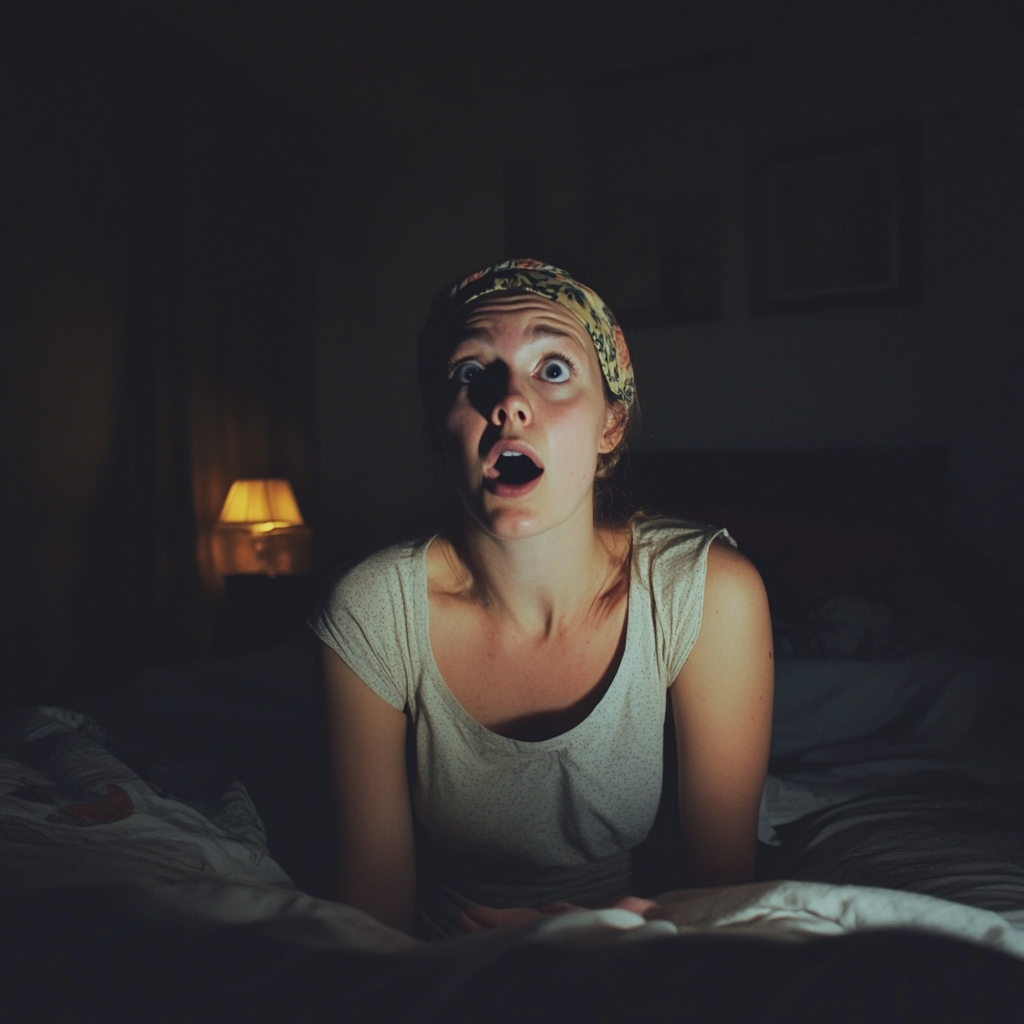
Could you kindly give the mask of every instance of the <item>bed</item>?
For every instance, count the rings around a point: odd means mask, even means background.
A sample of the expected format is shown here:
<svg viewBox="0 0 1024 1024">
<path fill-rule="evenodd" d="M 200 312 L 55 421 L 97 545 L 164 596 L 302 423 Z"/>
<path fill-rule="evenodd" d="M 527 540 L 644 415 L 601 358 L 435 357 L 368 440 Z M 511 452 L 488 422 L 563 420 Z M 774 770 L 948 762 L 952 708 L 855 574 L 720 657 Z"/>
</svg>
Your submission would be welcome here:
<svg viewBox="0 0 1024 1024">
<path fill-rule="evenodd" d="M 683 887 L 670 762 L 658 821 L 634 857 L 637 892 L 659 898 L 661 918 L 649 922 L 621 910 L 589 910 L 520 929 L 426 945 L 330 899 L 336 850 L 326 773 L 316 646 L 306 635 L 251 657 L 151 670 L 124 690 L 64 708 L 30 708 L 0 718 L 0 927 L 3 1021 L 665 1021 L 1020 1020 L 1024 1010 L 1024 728 L 1020 666 L 992 625 L 991 588 L 979 568 L 978 598 L 957 603 L 930 576 L 944 538 L 944 453 L 911 453 L 673 453 L 634 456 L 629 480 L 641 505 L 727 525 L 758 563 L 769 585 L 780 653 L 770 773 L 761 810 L 758 880 L 750 885 L 703 891 Z"/>
</svg>

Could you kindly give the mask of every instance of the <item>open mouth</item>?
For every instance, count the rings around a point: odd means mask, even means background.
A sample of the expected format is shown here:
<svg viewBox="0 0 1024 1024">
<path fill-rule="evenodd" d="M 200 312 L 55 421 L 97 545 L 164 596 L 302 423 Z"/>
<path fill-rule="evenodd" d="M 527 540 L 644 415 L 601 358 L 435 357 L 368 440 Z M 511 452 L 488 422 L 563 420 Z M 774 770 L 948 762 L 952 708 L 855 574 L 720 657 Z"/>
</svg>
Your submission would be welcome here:
<svg viewBox="0 0 1024 1024">
<path fill-rule="evenodd" d="M 523 453 L 511 451 L 504 451 L 496 460 L 494 467 L 498 474 L 495 483 L 515 486 L 530 483 L 541 475 L 544 471 L 529 456 Z"/>
</svg>

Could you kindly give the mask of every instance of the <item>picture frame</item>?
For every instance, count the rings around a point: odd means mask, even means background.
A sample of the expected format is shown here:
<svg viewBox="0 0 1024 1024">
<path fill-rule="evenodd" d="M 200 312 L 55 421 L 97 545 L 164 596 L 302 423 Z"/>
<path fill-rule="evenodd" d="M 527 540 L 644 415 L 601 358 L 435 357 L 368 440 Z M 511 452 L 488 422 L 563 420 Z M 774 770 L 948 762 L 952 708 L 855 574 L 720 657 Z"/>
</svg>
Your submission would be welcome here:
<svg viewBox="0 0 1024 1024">
<path fill-rule="evenodd" d="M 752 315 L 775 315 L 835 308 L 909 302 L 921 298 L 921 266 L 920 135 L 911 125 L 881 131 L 801 142 L 758 154 L 751 163 L 749 225 L 749 307 Z"/>
</svg>

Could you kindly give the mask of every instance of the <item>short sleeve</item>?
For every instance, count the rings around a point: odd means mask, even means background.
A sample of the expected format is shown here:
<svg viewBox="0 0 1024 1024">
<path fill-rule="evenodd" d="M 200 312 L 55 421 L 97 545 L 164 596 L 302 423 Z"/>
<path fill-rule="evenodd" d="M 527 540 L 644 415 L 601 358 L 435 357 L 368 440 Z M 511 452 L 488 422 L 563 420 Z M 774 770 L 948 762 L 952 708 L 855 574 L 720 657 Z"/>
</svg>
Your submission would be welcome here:
<svg viewBox="0 0 1024 1024">
<path fill-rule="evenodd" d="M 379 696 L 397 709 L 404 710 L 411 700 L 415 676 L 416 583 L 415 558 L 423 553 L 419 548 L 399 547 L 377 553 L 344 574 L 331 588 L 324 602 L 309 623 L 314 632 Z"/>
<path fill-rule="evenodd" d="M 682 669 L 699 635 L 702 619 L 708 552 L 714 540 L 722 539 L 735 546 L 735 542 L 724 529 L 671 520 L 660 520 L 649 524 L 642 544 L 653 611 L 657 662 L 666 686 L 672 685 Z"/>
</svg>

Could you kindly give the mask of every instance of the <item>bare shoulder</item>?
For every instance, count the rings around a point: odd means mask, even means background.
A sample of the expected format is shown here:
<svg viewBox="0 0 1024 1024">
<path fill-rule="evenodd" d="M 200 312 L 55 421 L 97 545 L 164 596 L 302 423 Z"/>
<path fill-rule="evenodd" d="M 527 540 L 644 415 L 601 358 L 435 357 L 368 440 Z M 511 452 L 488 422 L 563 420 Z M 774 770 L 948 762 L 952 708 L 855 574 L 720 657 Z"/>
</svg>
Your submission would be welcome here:
<svg viewBox="0 0 1024 1024">
<path fill-rule="evenodd" d="M 765 590 L 760 574 L 749 559 L 726 541 L 717 539 L 709 548 L 705 586 L 705 611 L 710 606 L 723 605 L 739 611 L 745 605 L 755 606 L 759 610 L 766 608 Z"/>
<path fill-rule="evenodd" d="M 770 664 L 773 656 L 771 622 L 766 593 L 760 575 L 749 559 L 726 542 L 716 541 L 709 550 L 701 624 L 697 640 L 682 673 L 686 677 L 721 678 L 721 668 L 732 663 L 738 670 L 741 663 Z"/>
</svg>

